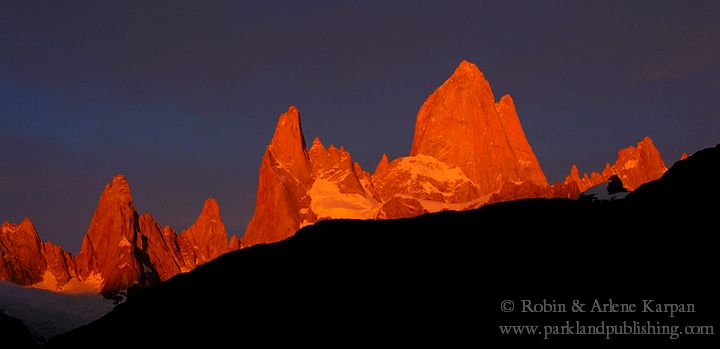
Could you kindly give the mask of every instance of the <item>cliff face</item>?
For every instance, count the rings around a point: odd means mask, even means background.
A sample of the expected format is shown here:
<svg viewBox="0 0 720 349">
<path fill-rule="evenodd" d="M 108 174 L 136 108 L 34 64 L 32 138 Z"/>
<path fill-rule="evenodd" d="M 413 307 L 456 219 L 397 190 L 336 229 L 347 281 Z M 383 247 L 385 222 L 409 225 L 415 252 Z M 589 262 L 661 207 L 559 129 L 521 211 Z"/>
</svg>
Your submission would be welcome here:
<svg viewBox="0 0 720 349">
<path fill-rule="evenodd" d="M 499 190 L 503 184 L 510 181 L 517 182 L 527 181 L 544 186 L 548 184 L 544 174 L 524 134 L 511 97 L 507 94 L 497 104 L 490 85 L 480 70 L 474 64 L 463 61 L 448 80 L 439 87 L 424 103 L 417 115 L 414 139 L 410 156 L 428 155 L 450 166 L 459 168 L 477 186 L 480 196 Z"/>
<path fill-rule="evenodd" d="M 205 202 L 202 210 L 195 223 L 179 235 L 177 239 L 180 247 L 180 251 L 187 269 L 191 269 L 229 251 L 230 247 L 228 243 L 227 234 L 220 213 L 219 206 L 215 199 L 209 198 Z"/>
<path fill-rule="evenodd" d="M 322 218 L 361 218 L 369 214 L 376 204 L 370 176 L 356 163 L 345 149 L 332 146 L 326 148 L 319 139 L 315 139 L 309 152 L 306 145 L 297 108 L 291 106 L 288 111 L 280 116 L 272 139 L 267 148 L 260 167 L 255 211 L 241 242 L 242 246 L 279 241 L 291 236 L 302 226 L 313 223 Z"/>
<path fill-rule="evenodd" d="M 576 167 L 566 181 L 549 185 L 535 154 L 525 135 L 512 98 L 508 94 L 496 101 L 491 86 L 477 66 L 464 60 L 449 78 L 428 97 L 417 114 L 413 142 L 409 156 L 391 159 L 384 153 L 372 175 L 363 170 L 343 147 L 326 147 L 315 137 L 311 147 L 307 149 L 297 108 L 292 107 L 280 116 L 272 139 L 267 148 L 260 167 L 255 212 L 242 240 L 242 247 L 279 241 L 293 235 L 299 228 L 325 218 L 386 219 L 411 217 L 430 212 L 473 209 L 489 203 L 529 198 L 577 198 L 583 191 L 616 175 L 631 189 L 660 176 L 665 170 L 665 165 L 649 138 L 632 147 L 621 151 L 615 165 L 607 167 L 603 173 L 581 178 Z"/>
<path fill-rule="evenodd" d="M 635 146 L 631 146 L 620 150 L 616 160 L 612 166 L 608 162 L 601 172 L 592 172 L 589 176 L 586 172 L 581 177 L 577 165 L 572 165 L 569 175 L 565 178 L 565 183 L 576 183 L 582 192 L 592 187 L 609 180 L 612 176 L 617 175 L 622 182 L 625 188 L 632 191 L 643 184 L 656 179 L 660 177 L 667 169 L 659 151 L 649 137 L 645 137 Z"/>
<path fill-rule="evenodd" d="M 292 235 L 300 226 L 305 218 L 314 222 L 315 218 L 309 211 L 310 199 L 306 194 L 311 185 L 312 169 L 307 151 L 297 108 L 291 106 L 288 111 L 280 116 L 272 139 L 266 150 L 260 167 L 255 212 L 242 239 L 241 245 L 248 246 L 260 243 L 279 241 Z"/>
<path fill-rule="evenodd" d="M 26 218 L 19 224 L 13 224 L 5 221 L 0 228 L 0 272 L 0 279 L 7 280 L 23 286 L 27 286 L 41 281 L 47 266 L 45 255 L 45 247 L 30 219 Z"/>
<path fill-rule="evenodd" d="M 77 259 L 80 279 L 87 279 L 93 274 L 99 275 L 103 281 L 102 292 L 108 292 L 114 290 L 126 289 L 135 284 L 145 286 L 160 279 L 155 270 L 149 267 L 149 258 L 147 252 L 148 239 L 140 233 L 139 218 L 132 201 L 132 197 L 129 185 L 124 176 L 115 176 L 111 183 L 107 184 L 99 200 L 98 205 L 92 218 Z"/>
<path fill-rule="evenodd" d="M 497 202 L 529 198 L 577 198 L 581 193 L 615 176 L 630 190 L 659 177 L 667 170 L 659 152 L 649 138 L 619 152 L 617 160 L 602 171 L 582 175 L 575 164 L 564 182 L 549 185 L 522 127 L 512 98 L 506 94 L 497 102 L 486 76 L 473 64 L 463 60 L 448 79 L 429 96 L 417 113 L 413 142 L 409 156 L 391 159 L 384 153 L 373 174 L 363 170 L 344 147 L 325 146 L 318 137 L 307 147 L 298 109 L 293 106 L 279 116 L 275 130 L 260 164 L 255 211 L 242 239 L 232 235 L 229 242 L 217 202 L 211 198 L 206 201 L 195 223 L 179 234 L 172 228 L 158 224 L 150 214 L 139 215 L 133 203 L 129 184 L 124 176 L 117 176 L 104 188 L 84 239 L 80 255 L 74 257 L 51 243 L 42 241 L 28 218 L 19 225 L 4 222 L 0 236 L 0 278 L 22 284 L 61 290 L 80 287 L 98 289 L 107 294 L 137 286 L 146 286 L 190 270 L 228 251 L 259 244 L 276 242 L 292 236 L 298 229 L 321 220 L 334 218 L 375 219 L 405 218 L 446 210 L 462 211 Z"/>
<path fill-rule="evenodd" d="M 229 244 L 217 202 L 211 198 L 207 200 L 196 222 L 178 236 L 172 228 L 160 226 L 150 214 L 138 215 L 132 200 L 130 186 L 124 176 L 116 176 L 104 188 L 84 239 L 80 253 L 76 258 L 58 246 L 41 240 L 31 221 L 26 218 L 19 224 L 3 223 L 0 233 L 0 278 L 25 286 L 31 286 L 65 292 L 100 292 L 108 296 L 135 286 L 147 286 L 170 278 L 178 273 L 188 271 L 230 250 L 240 248 L 237 236 Z"/>
</svg>

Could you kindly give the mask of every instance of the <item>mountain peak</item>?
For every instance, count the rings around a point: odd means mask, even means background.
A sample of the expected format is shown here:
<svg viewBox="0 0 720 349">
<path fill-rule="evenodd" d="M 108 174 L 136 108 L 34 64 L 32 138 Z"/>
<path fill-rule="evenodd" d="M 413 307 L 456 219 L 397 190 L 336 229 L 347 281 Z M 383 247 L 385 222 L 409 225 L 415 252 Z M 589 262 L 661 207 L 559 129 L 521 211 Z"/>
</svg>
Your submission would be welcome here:
<svg viewBox="0 0 720 349">
<path fill-rule="evenodd" d="M 288 142 L 301 143 L 300 147 L 305 148 L 305 141 L 301 125 L 299 110 L 293 105 L 284 113 L 279 116 L 275 131 L 270 145 L 274 147 L 278 147 L 283 145 Z"/>
<path fill-rule="evenodd" d="M 201 212 L 201 216 L 213 219 L 220 220 L 220 211 L 219 206 L 215 198 L 210 197 L 205 201 Z"/>
<path fill-rule="evenodd" d="M 313 140 L 312 144 L 311 145 L 311 149 L 314 148 L 321 147 L 319 148 L 325 149 L 325 148 L 320 138 L 316 136 Z"/>
<path fill-rule="evenodd" d="M 3 223 L 0 227 L 0 262 L 0 280 L 7 280 L 21 285 L 26 286 L 42 281 L 44 271 L 46 270 L 46 262 L 44 254 L 43 244 L 31 221 L 26 216 L 19 225 L 8 222 Z"/>
<path fill-rule="evenodd" d="M 581 181 L 579 173 L 579 170 L 576 164 L 572 164 L 570 172 L 569 174 L 565 179 L 564 183 L 575 182 L 579 182 Z"/>
<path fill-rule="evenodd" d="M 469 77 L 475 77 L 484 78 L 482 71 L 475 64 L 470 62 L 466 60 L 462 60 L 457 67 L 451 77 L 451 78 L 464 76 Z"/>
<path fill-rule="evenodd" d="M 304 178 L 308 176 L 311 172 L 309 160 L 304 136 L 302 130 L 299 112 L 295 106 L 291 106 L 288 111 L 280 115 L 273 137 L 267 151 L 271 154 L 273 159 L 279 162 L 285 168 L 290 171 L 295 175 Z"/>
<path fill-rule="evenodd" d="M 509 94 L 505 94 L 501 98 L 497 104 L 502 107 L 505 108 L 510 108 L 515 109 L 514 102 L 513 98 Z"/>
<path fill-rule="evenodd" d="M 204 203 L 201 213 L 193 224 L 178 235 L 178 244 L 182 255 L 185 262 L 189 267 L 193 268 L 214 258 L 228 251 L 228 247 L 227 234 L 222 220 L 218 203 L 214 198 L 210 197 Z"/>
<path fill-rule="evenodd" d="M 581 192 L 608 180 L 616 174 L 622 182 L 624 187 L 631 191 L 643 184 L 656 179 L 660 177 L 667 169 L 659 151 L 655 146 L 651 138 L 646 136 L 634 146 L 630 146 L 626 148 L 619 150 L 616 161 L 611 165 L 607 162 L 601 173 L 593 172 L 589 178 L 586 173 L 581 179 L 574 175 L 576 172 L 574 167 L 566 178 L 566 182 L 576 182 Z"/>
<path fill-rule="evenodd" d="M 22 221 L 20 222 L 19 226 L 22 228 L 27 228 L 33 230 L 31 231 L 35 231 L 36 230 L 33 223 L 32 222 L 29 217 L 24 217 Z"/>
<path fill-rule="evenodd" d="M 387 153 L 383 153 L 383 154 L 380 161 L 378 163 L 375 170 L 375 173 L 379 173 L 381 171 L 385 168 L 386 168 L 389 163 L 389 159 Z"/>
<path fill-rule="evenodd" d="M 529 181 L 542 186 L 547 186 L 547 181 L 523 131 L 512 98 L 507 94 L 497 104 L 490 85 L 476 65 L 463 60 L 450 78 L 434 91 L 421 107 L 418 113 L 410 156 L 428 155 L 453 167 L 458 167 L 475 184 L 479 187 L 481 195 L 498 191 L 506 181 L 521 182 Z"/>
<path fill-rule="evenodd" d="M 107 183 L 101 195 L 101 201 L 117 201 L 121 203 L 128 204 L 132 203 L 132 198 L 131 189 L 129 184 L 125 176 L 121 174 L 118 174 L 113 177 L 111 182 Z"/>
<path fill-rule="evenodd" d="M 656 148 L 653 141 L 649 136 L 645 136 L 642 140 L 637 143 L 637 148 L 640 149 L 647 147 L 648 148 Z"/>
</svg>

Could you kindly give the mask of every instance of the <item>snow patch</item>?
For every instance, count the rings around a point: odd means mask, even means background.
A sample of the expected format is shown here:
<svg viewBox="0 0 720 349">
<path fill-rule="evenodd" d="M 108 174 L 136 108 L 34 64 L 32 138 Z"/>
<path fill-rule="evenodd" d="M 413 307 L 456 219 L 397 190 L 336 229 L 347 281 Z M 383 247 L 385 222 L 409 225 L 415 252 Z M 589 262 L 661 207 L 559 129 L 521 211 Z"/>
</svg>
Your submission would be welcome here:
<svg viewBox="0 0 720 349">
<path fill-rule="evenodd" d="M 418 199 L 410 195 L 404 194 L 398 194 L 397 197 L 417 200 L 422 205 L 424 209 L 430 213 L 445 211 L 463 211 L 480 207 L 481 206 L 488 202 L 492 194 L 490 194 L 483 196 L 471 201 L 459 203 L 451 203 L 429 200 L 424 200 Z"/>
<path fill-rule="evenodd" d="M 34 288 L 52 291 L 57 293 L 74 294 L 98 294 L 104 281 L 100 274 L 96 272 L 94 272 L 86 279 L 82 281 L 75 277 L 71 278 L 69 282 L 62 286 L 58 285 L 57 279 L 50 270 L 46 270 L 43 276 L 43 280 L 30 286 Z"/>
<path fill-rule="evenodd" d="M 55 290 L 51 291 L 35 288 L 18 286 L 8 282 L 0 281 L 0 307 L 9 315 L 20 319 L 28 328 L 37 342 L 43 342 L 56 335 L 61 334 L 94 321 L 111 311 L 113 307 L 112 301 L 103 298 L 97 293 L 97 289 L 93 292 L 74 293 L 66 292 L 59 293 Z"/>
<path fill-rule="evenodd" d="M 623 166 L 625 170 L 630 169 L 636 167 L 638 160 L 636 159 L 632 159 L 627 161 L 626 161 L 624 165 Z"/>
<path fill-rule="evenodd" d="M 362 195 L 354 193 L 341 193 L 336 182 L 325 179 L 316 179 L 307 194 L 311 197 L 311 209 L 316 213 L 319 218 L 342 218 L 363 219 L 370 218 L 370 212 L 376 207 L 375 203 Z"/>
<path fill-rule="evenodd" d="M 394 171 L 404 171 L 410 173 L 414 181 L 419 176 L 428 177 L 441 182 L 471 182 L 471 180 L 464 174 L 460 168 L 451 166 L 431 156 L 421 154 L 414 156 L 401 158 L 400 163 Z"/>
</svg>

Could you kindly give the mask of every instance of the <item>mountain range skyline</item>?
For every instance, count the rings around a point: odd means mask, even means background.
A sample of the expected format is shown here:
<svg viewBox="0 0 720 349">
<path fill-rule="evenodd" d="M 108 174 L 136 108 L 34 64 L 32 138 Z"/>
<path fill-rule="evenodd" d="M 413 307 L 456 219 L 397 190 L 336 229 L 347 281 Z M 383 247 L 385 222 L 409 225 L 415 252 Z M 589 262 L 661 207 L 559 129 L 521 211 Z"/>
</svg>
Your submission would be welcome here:
<svg viewBox="0 0 720 349">
<path fill-rule="evenodd" d="M 222 238 L 210 230 L 201 229 L 201 235 L 217 235 L 209 240 L 204 237 L 184 247 L 188 251 L 213 245 L 216 251 L 201 259 L 207 261 L 225 252 L 240 248 L 239 236 L 245 248 L 257 243 L 275 242 L 293 235 L 299 228 L 325 218 L 382 219 L 408 217 L 443 210 L 465 210 L 496 202 L 535 197 L 576 197 L 579 193 L 605 181 L 614 174 L 621 174 L 629 190 L 658 177 L 667 169 L 652 140 L 647 136 L 634 147 L 620 149 L 616 163 L 611 167 L 609 158 L 603 169 L 590 169 L 582 175 L 574 162 L 565 178 L 549 182 L 526 138 L 511 96 L 505 95 L 497 100 L 483 72 L 473 63 L 462 60 L 453 73 L 424 103 L 417 115 L 414 140 L 408 157 L 389 158 L 385 151 L 373 172 L 365 172 L 342 145 L 326 147 L 317 136 L 310 145 L 304 137 L 298 108 L 294 105 L 281 115 L 260 168 L 258 192 L 253 216 L 244 232 L 226 232 L 216 199 L 210 196 L 206 199 L 199 220 L 214 210 L 221 227 Z M 40 236 L 40 240 L 49 245 L 44 253 L 50 255 L 59 253 L 61 257 L 53 257 L 53 264 L 72 257 L 62 255 L 69 252 L 77 257 L 78 271 L 61 271 L 62 277 L 40 282 L 42 288 L 53 289 L 55 282 L 65 283 L 76 274 L 91 283 L 104 284 L 103 278 L 91 276 L 92 267 L 80 267 L 83 252 L 68 251 L 59 245 L 59 252 L 47 252 L 58 247 L 38 233 L 30 216 L 25 216 L 16 226 L 10 222 L 8 231 L 23 230 Z M 104 212 L 109 190 L 120 180 L 128 198 L 120 200 L 141 219 L 129 224 L 144 226 L 157 225 L 161 235 L 175 235 L 175 228 L 155 221 L 150 213 L 136 209 L 129 185 L 123 174 L 117 174 L 105 187 L 83 243 L 83 251 L 96 224 L 97 212 Z M 160 276 L 162 280 L 195 267 L 194 256 L 184 262 L 186 252 L 178 247 L 171 247 L 178 250 L 163 253 L 177 254 L 175 270 Z M 354 192 L 367 197 L 368 203 L 361 203 L 361 213 L 351 213 L 357 203 L 338 197 Z M 453 176 L 464 178 L 443 190 L 444 200 L 422 188 L 448 185 L 437 181 L 458 181 Z M 269 190 L 295 192 L 289 196 L 275 194 L 271 200 L 263 185 L 273 187 L 268 181 L 282 183 L 298 181 L 295 185 L 284 184 Z M 348 189 L 347 175 L 356 178 L 358 189 Z M 119 214 L 126 216 L 120 220 L 129 222 L 133 219 L 117 207 L 110 217 Z M 320 193 L 313 189 L 319 180 L 326 182 Z M 268 179 L 277 171 L 289 171 L 276 179 Z M 118 261 L 111 258 L 106 270 L 112 270 Z M 97 288 L 83 281 L 79 289 Z M 497 148 L 503 140 L 508 140 L 508 149 Z M 389 188 L 398 184 L 398 178 L 413 184 L 402 184 L 397 188 Z M 332 202 L 318 208 L 316 201 L 328 201 Z M 421 201 L 408 202 L 408 193 Z M 408 173 L 394 173 L 398 170 L 410 172 L 413 179 L 407 179 Z M 277 205 L 291 205 L 278 211 Z M 38 277 L 42 276 L 42 266 L 38 266 Z M 111 223 L 122 231 L 128 228 Z M 509 178 L 489 178 L 510 174 Z M 488 126 L 488 122 L 498 122 L 497 126 Z M 338 186 L 328 192 L 327 185 Z M 182 241 L 182 233 L 173 240 Z M 336 208 L 338 200 L 346 202 Z M 507 188 L 512 183 L 520 187 Z M 48 256 L 48 271 L 52 261 Z M 567 184 L 578 185 L 574 190 Z M 107 238 L 111 246 L 114 238 Z M 488 103 L 493 112 L 488 114 Z M 424 158 L 422 153 L 433 154 Z M 282 232 L 270 233 L 278 228 Z M 171 242 L 179 246 L 184 243 Z M 271 208 L 267 211 L 268 200 Z"/>
<path fill-rule="evenodd" d="M 226 253 L 260 244 L 276 243 L 291 237 L 303 227 L 328 219 L 384 220 L 414 217 L 444 211 L 467 211 L 496 203 L 524 199 L 577 199 L 588 189 L 606 186 L 607 180 L 614 180 L 617 191 L 631 191 L 662 176 L 668 169 L 650 137 L 619 151 L 611 166 L 608 160 L 603 169 L 581 176 L 575 163 L 564 180 L 549 183 L 526 137 L 512 97 L 508 94 L 498 98 L 482 71 L 473 63 L 463 60 L 449 77 L 426 100 L 418 112 L 411 151 L 403 157 L 390 158 L 385 152 L 372 173 L 364 169 L 344 147 L 325 146 L 317 136 L 309 147 L 304 135 L 299 109 L 293 105 L 279 117 L 271 140 L 265 150 L 259 171 L 255 210 L 244 234 L 227 233 L 217 200 L 206 198 L 202 211 L 193 225 L 182 231 L 156 220 L 152 213 L 137 210 L 130 184 L 124 175 L 116 175 L 105 185 L 83 240 L 80 253 L 71 253 L 40 236 L 31 219 L 26 217 L 18 224 L 5 221 L 0 228 L 0 279 L 25 286 L 66 293 L 99 293 L 118 302 L 137 292 L 187 272 Z"/>
<path fill-rule="evenodd" d="M 0 111 L 3 133 L 0 137 L 0 220 L 18 222 L 29 215 L 44 238 L 77 253 L 101 189 L 115 174 L 124 173 L 132 183 L 139 211 L 152 212 L 156 220 L 180 229 L 191 225 L 207 197 L 215 197 L 221 205 L 229 233 L 242 233 L 254 210 L 258 166 L 279 114 L 293 104 L 301 110 L 308 142 L 320 135 L 325 145 L 343 145 L 365 169 L 372 170 L 385 151 L 392 159 L 409 153 L 415 116 L 423 101 L 463 58 L 476 63 L 488 76 L 498 95 L 512 94 L 525 132 L 550 183 L 564 178 L 573 162 L 583 171 L 601 170 L 606 162 L 615 159 L 617 150 L 650 135 L 669 164 L 681 155 L 716 143 L 719 86 L 717 1 L 698 1 L 689 6 L 681 2 L 516 2 L 490 5 L 479 1 L 327 3 L 317 6 L 293 2 L 238 2 L 221 0 L 210 5 L 188 2 L 157 4 L 114 4 L 83 1 L 60 5 L 23 2 L 7 3 L 0 15 Z"/>
</svg>

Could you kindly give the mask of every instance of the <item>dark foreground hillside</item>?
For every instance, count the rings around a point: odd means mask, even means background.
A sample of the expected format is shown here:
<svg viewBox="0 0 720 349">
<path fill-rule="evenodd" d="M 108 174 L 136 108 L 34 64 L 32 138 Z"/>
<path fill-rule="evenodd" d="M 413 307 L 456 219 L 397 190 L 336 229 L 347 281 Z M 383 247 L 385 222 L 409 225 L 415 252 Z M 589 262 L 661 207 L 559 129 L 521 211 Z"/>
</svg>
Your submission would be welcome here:
<svg viewBox="0 0 720 349">
<path fill-rule="evenodd" d="M 293 238 L 271 245 L 261 245 L 230 253 L 200 267 L 140 293 L 98 321 L 51 340 L 49 347 L 87 348 L 102 345 L 115 347 L 192 345 L 199 342 L 205 347 L 287 344 L 371 345 L 416 344 L 471 347 L 492 341 L 529 341 L 545 344 L 598 341 L 614 344 L 636 342 L 646 344 L 674 341 L 663 335 L 641 336 L 616 336 L 607 341 L 603 336 L 557 336 L 544 341 L 540 335 L 501 335 L 498 325 L 548 324 L 582 321 L 592 323 L 635 320 L 671 325 L 709 324 L 720 330 L 717 296 L 718 217 L 720 146 L 700 152 L 674 165 L 660 180 L 640 187 L 623 201 L 608 203 L 540 199 L 498 204 L 467 212 L 448 212 L 407 219 L 387 221 L 326 220 L 300 230 Z M 694 303 L 696 313 L 665 314 L 649 313 L 570 313 L 570 304 L 567 313 L 519 313 L 524 299 L 538 303 L 544 300 L 548 303 L 607 301 L 641 304 L 643 298 L 665 303 Z M 715 336 L 680 336 L 675 343 L 718 341 Z M 515 302 L 514 311 L 505 313 L 500 310 L 503 299 Z"/>
<path fill-rule="evenodd" d="M 36 348 L 36 345 L 29 331 L 20 320 L 16 319 L 5 314 L 4 312 L 0 311 L 0 347 L 5 348 Z"/>
</svg>

